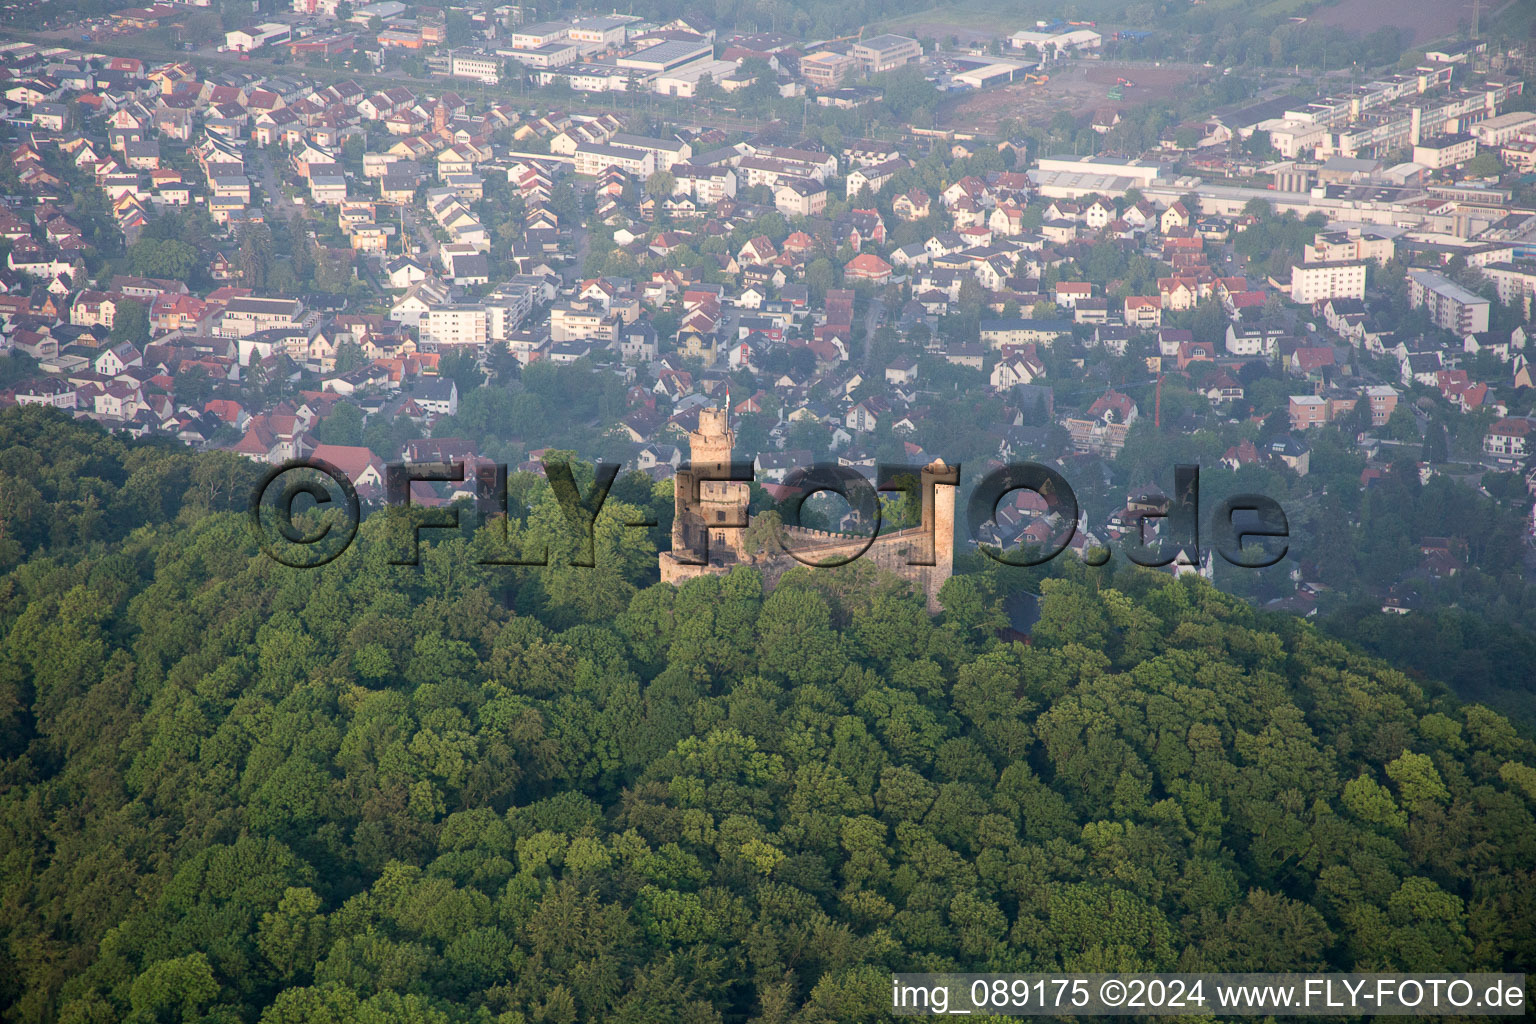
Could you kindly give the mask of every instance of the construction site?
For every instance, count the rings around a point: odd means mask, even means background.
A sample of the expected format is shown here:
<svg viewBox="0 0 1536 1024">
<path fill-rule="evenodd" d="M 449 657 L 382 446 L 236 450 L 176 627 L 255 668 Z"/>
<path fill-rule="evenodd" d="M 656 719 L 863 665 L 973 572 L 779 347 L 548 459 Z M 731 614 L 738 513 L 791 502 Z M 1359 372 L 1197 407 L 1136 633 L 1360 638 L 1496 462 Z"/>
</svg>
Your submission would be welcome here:
<svg viewBox="0 0 1536 1024">
<path fill-rule="evenodd" d="M 1047 72 L 1033 72 L 1002 86 L 982 92 L 968 93 L 944 104 L 937 113 L 940 126 L 963 127 L 984 133 L 994 131 L 1002 120 L 1016 118 L 1043 124 L 1062 111 L 1081 119 L 1107 107 L 1122 111 L 1175 96 L 1199 76 L 1212 74 L 1209 70 L 1179 66 L 1128 65 L 1115 62 L 1078 61 L 1054 66 Z"/>
</svg>

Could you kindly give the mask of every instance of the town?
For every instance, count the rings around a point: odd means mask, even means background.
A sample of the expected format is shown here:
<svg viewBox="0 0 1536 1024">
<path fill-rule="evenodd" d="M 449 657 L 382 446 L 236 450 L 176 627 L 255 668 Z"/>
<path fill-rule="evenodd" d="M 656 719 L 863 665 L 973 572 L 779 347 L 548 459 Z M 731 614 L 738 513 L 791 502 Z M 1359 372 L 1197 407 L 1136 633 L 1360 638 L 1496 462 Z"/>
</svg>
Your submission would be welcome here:
<svg viewBox="0 0 1536 1024">
<path fill-rule="evenodd" d="M 1180 100 L 1136 97 L 1176 65 L 1144 57 L 1154 32 L 1048 19 L 970 42 L 871 30 L 811 43 L 776 31 L 726 31 L 703 19 L 586 14 L 530 20 L 524 7 L 472 9 L 296 0 L 293 10 L 225 29 L 195 4 L 133 8 L 0 44 L 4 104 L 0 405 L 48 405 L 135 437 L 163 437 L 273 465 L 313 456 L 343 469 L 364 500 L 382 500 L 386 463 L 465 461 L 467 484 L 414 484 L 417 505 L 472 498 L 475 465 L 501 462 L 539 474 L 550 450 L 621 464 L 669 490 L 705 414 L 722 408 L 736 455 L 754 460 L 754 500 L 785 498 L 791 469 L 829 460 L 873 476 L 878 462 L 925 465 L 941 450 L 971 481 L 1010 462 L 1038 459 L 1085 481 L 1077 551 L 1138 535 L 1145 516 L 1167 509 L 1175 462 L 1201 463 L 1213 500 L 1242 491 L 1283 494 L 1304 520 L 1360 523 L 1374 491 L 1438 507 L 1451 486 L 1490 500 L 1487 529 L 1455 521 L 1405 537 L 1413 560 L 1382 573 L 1340 569 L 1322 525 L 1277 571 L 1234 586 L 1275 606 L 1310 614 L 1340 591 L 1408 615 L 1462 569 L 1529 565 L 1536 528 L 1536 399 L 1527 344 L 1536 285 L 1536 112 L 1527 93 L 1536 40 L 1438 42 L 1391 65 L 1322 78 L 1177 64 Z M 1086 114 L 1000 120 L 991 132 L 940 123 L 946 103 L 1025 103 L 1057 86 L 1091 94 Z M 1063 525 L 1037 494 L 1010 494 L 980 538 L 1000 548 L 1046 543 Z M 822 503 L 826 530 L 858 530 L 859 518 Z"/>
</svg>

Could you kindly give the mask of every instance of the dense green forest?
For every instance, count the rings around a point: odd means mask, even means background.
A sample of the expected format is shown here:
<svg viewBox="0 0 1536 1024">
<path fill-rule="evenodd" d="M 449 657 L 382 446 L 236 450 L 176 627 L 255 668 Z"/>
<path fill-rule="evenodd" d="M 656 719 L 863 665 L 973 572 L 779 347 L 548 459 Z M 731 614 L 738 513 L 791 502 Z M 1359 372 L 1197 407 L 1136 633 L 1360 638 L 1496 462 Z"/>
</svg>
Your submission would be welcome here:
<svg viewBox="0 0 1536 1024">
<path fill-rule="evenodd" d="M 516 570 L 475 564 L 493 530 L 424 544 L 420 568 L 387 565 L 384 518 L 369 519 L 348 553 L 321 570 L 286 569 L 258 553 L 242 507 L 256 469 L 226 459 L 131 445 L 35 409 L 0 418 L 0 1018 L 29 1022 L 825 1022 L 883 1020 L 891 970 L 1526 969 L 1536 958 L 1536 747 L 1496 713 L 1423 686 L 1290 617 L 1265 615 L 1201 582 L 1062 559 L 1049 578 L 1011 570 L 956 576 L 935 619 L 894 579 L 865 568 L 794 571 L 770 595 L 748 568 L 675 588 L 654 584 L 654 542 L 615 525 L 639 510 L 613 501 L 599 518 L 597 570 Z M 1043 594 L 1030 645 L 1000 639 L 1002 599 L 1023 585 Z M 520 492 L 517 535 L 536 539 L 558 515 L 542 484 Z"/>
</svg>

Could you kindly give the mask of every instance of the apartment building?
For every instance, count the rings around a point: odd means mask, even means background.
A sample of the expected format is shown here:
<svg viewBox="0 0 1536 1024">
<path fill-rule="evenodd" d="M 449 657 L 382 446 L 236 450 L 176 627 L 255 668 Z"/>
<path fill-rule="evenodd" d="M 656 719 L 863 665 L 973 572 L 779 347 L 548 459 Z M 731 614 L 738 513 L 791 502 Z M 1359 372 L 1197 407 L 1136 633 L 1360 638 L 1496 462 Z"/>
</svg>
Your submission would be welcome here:
<svg viewBox="0 0 1536 1024">
<path fill-rule="evenodd" d="M 820 215 L 825 209 L 828 197 L 826 186 L 812 179 L 796 178 L 782 180 L 777 186 L 774 193 L 775 207 L 783 215 L 796 217 L 807 217 Z"/>
<path fill-rule="evenodd" d="M 291 327 L 300 320 L 303 308 L 301 301 L 296 298 L 264 297 L 247 296 L 234 298 L 229 301 L 220 320 L 218 331 L 219 336 L 240 338 L 262 330 Z"/>
<path fill-rule="evenodd" d="M 1307 263 L 1317 263 L 1358 260 L 1373 260 L 1383 265 L 1395 256 L 1395 241 L 1390 237 L 1355 228 L 1342 231 L 1323 232 L 1317 235 L 1312 245 L 1305 250 L 1304 259 Z"/>
<path fill-rule="evenodd" d="M 538 303 L 541 297 L 537 288 L 529 284 L 510 283 L 499 286 L 481 300 L 487 315 L 487 337 L 490 342 L 505 341 L 516 331 Z"/>
<path fill-rule="evenodd" d="M 1398 403 L 1399 394 L 1394 388 L 1385 385 L 1367 386 L 1364 390 L 1363 400 L 1368 402 L 1371 414 L 1371 422 L 1373 426 L 1381 426 L 1387 423 Z"/>
<path fill-rule="evenodd" d="M 1272 357 L 1285 330 L 1278 323 L 1244 323 L 1242 324 L 1229 324 L 1226 333 L 1225 346 L 1228 353 L 1235 356 L 1246 357 L 1263 356 Z"/>
<path fill-rule="evenodd" d="M 641 151 L 652 154 L 656 169 L 669 171 L 677 164 L 687 161 L 693 154 L 691 145 L 676 139 L 662 139 L 621 133 L 617 133 L 608 140 L 608 145 Z"/>
<path fill-rule="evenodd" d="M 555 342 L 572 341 L 595 341 L 616 342 L 618 335 L 618 317 L 610 314 L 599 305 L 583 301 L 556 303 L 551 309 L 550 328 L 551 340 Z"/>
<path fill-rule="evenodd" d="M 1489 118 L 1470 127 L 1470 131 L 1482 147 L 1497 148 L 1524 136 L 1536 136 L 1536 112 L 1518 111 L 1499 115 Z"/>
<path fill-rule="evenodd" d="M 1288 412 L 1292 431 L 1299 431 L 1322 426 L 1328 422 L 1328 402 L 1318 395 L 1291 395 L 1289 399 Z"/>
<path fill-rule="evenodd" d="M 1534 422 L 1528 417 L 1509 417 L 1498 420 L 1491 424 L 1484 438 L 1483 451 L 1486 460 L 1503 467 L 1523 466 L 1531 451 L 1530 439 Z"/>
<path fill-rule="evenodd" d="M 644 180 L 650 177 L 657 168 L 654 154 L 648 151 L 613 145 L 586 143 L 577 147 L 574 156 L 574 172 L 580 175 L 596 176 L 609 167 L 614 167 L 631 177 Z"/>
<path fill-rule="evenodd" d="M 1436 137 L 1416 144 L 1413 148 L 1413 162 L 1437 170 L 1458 166 L 1469 161 L 1476 155 L 1478 143 L 1477 138 L 1471 134 L 1463 133 Z"/>
<path fill-rule="evenodd" d="M 425 345 L 434 345 L 440 349 L 470 346 L 477 351 L 483 350 L 488 342 L 488 319 L 485 305 L 478 303 L 453 303 L 434 306 L 422 313 L 418 326 L 421 342 Z"/>
<path fill-rule="evenodd" d="M 674 179 L 674 195 L 689 195 L 700 205 L 714 204 L 726 198 L 735 196 L 737 189 L 737 177 L 735 171 L 727 166 L 704 166 L 688 163 L 677 163 L 671 169 Z"/>
<path fill-rule="evenodd" d="M 1494 284 L 1501 302 L 1512 306 L 1521 311 L 1524 319 L 1531 319 L 1536 291 L 1536 262 L 1513 263 L 1501 261 L 1481 267 L 1484 276 Z"/>
<path fill-rule="evenodd" d="M 1058 339 L 1071 334 L 1073 321 L 1063 319 L 1051 320 L 1022 318 L 1018 319 L 991 319 L 980 321 L 980 340 L 991 348 L 1000 349 L 1005 346 L 1020 346 L 1031 343 L 1048 345 Z"/>
<path fill-rule="evenodd" d="M 1366 261 L 1328 261 L 1298 264 L 1292 267 L 1290 295 L 1293 302 L 1309 304 L 1335 298 L 1352 299 L 1364 299 L 1366 283 Z"/>
<path fill-rule="evenodd" d="M 1489 301 L 1461 286 L 1443 275 L 1433 271 L 1414 268 L 1408 271 L 1410 305 L 1414 308 L 1425 308 L 1434 324 L 1461 335 L 1488 331 L 1490 306 Z"/>
</svg>

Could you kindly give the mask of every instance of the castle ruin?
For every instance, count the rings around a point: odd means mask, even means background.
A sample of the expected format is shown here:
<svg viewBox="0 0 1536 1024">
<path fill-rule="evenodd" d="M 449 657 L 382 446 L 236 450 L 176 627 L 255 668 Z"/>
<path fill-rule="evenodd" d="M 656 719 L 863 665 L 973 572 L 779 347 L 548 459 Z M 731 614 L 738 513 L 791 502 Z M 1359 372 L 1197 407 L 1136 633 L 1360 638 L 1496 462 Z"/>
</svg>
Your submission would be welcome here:
<svg viewBox="0 0 1536 1024">
<path fill-rule="evenodd" d="M 723 574 L 739 563 L 758 568 L 770 589 L 783 572 L 800 564 L 839 564 L 857 559 L 868 561 L 907 580 L 924 593 L 930 613 L 939 612 L 938 591 L 952 574 L 954 525 L 958 473 L 938 459 L 923 469 L 920 525 L 870 538 L 783 525 L 780 539 L 767 545 L 771 550 L 747 550 L 749 486 L 744 480 L 728 480 L 735 439 L 725 408 L 701 409 L 697 429 L 689 433 L 690 459 L 674 478 L 675 504 L 671 551 L 659 553 L 661 581 L 676 584 L 706 574 Z"/>
</svg>

